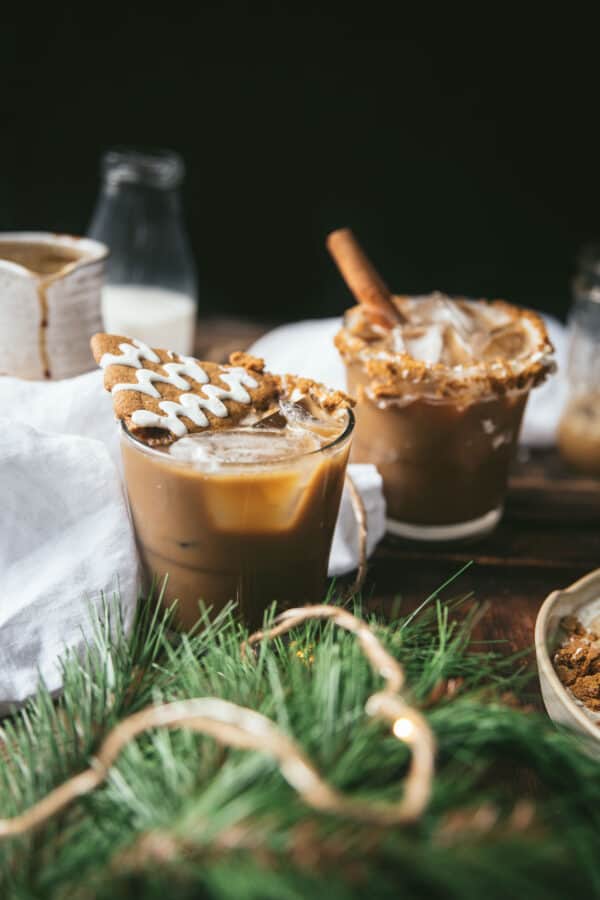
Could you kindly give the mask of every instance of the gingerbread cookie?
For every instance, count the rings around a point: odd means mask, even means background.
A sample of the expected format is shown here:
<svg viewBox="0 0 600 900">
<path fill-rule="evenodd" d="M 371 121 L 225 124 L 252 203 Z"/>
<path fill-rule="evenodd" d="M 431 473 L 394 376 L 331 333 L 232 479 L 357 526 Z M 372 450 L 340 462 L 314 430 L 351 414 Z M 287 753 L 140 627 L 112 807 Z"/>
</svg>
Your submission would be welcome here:
<svg viewBox="0 0 600 900">
<path fill-rule="evenodd" d="M 141 341 L 122 336 L 98 333 L 90 341 L 95 360 L 104 370 L 104 387 L 112 394 L 115 413 L 136 437 L 149 444 L 168 443 L 190 432 L 226 427 L 236 424 L 252 410 L 261 411 L 271 407 L 279 394 L 279 379 L 264 371 L 263 361 L 240 353 L 232 355 L 233 365 L 225 366 L 181 356 L 168 350 L 151 348 Z"/>
<path fill-rule="evenodd" d="M 263 414 L 277 408 L 280 399 L 285 397 L 296 403 L 305 398 L 328 412 L 351 405 L 353 401 L 340 391 L 332 392 L 316 382 L 291 376 L 276 376 L 264 370 L 264 361 L 241 352 L 230 354 L 230 365 L 203 362 L 162 349 L 151 348 L 139 340 L 117 335 L 98 333 L 91 338 L 93 356 L 104 371 L 104 386 L 112 395 L 115 414 L 135 437 L 150 445 L 167 444 L 191 432 L 230 427 L 255 414 Z"/>
</svg>

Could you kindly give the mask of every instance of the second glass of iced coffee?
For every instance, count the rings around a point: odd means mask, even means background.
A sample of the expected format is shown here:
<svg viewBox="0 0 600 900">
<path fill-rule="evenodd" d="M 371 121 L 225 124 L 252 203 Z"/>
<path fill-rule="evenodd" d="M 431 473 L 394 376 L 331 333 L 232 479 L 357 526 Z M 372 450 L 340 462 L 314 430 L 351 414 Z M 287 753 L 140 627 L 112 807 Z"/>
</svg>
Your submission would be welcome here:
<svg viewBox="0 0 600 900">
<path fill-rule="evenodd" d="M 177 600 L 175 615 L 180 628 L 190 628 L 198 621 L 201 601 L 215 613 L 234 600 L 243 619 L 251 628 L 261 625 L 264 612 L 274 601 L 281 606 L 318 602 L 323 597 L 331 544 L 343 486 L 354 421 L 349 398 L 308 380 L 265 373 L 259 360 L 237 353 L 231 366 L 219 366 L 147 347 L 142 342 L 109 335 L 96 335 L 92 342 L 96 358 L 105 371 L 105 386 L 112 392 L 115 410 L 122 423 L 122 453 L 127 490 L 140 553 L 148 581 L 168 575 L 164 596 L 166 606 Z"/>
<path fill-rule="evenodd" d="M 537 315 L 501 301 L 474 301 L 435 293 L 427 296 L 392 296 L 347 228 L 330 234 L 328 247 L 359 304 L 348 311 L 335 341 L 345 363 L 349 390 L 357 399 L 357 424 L 353 450 L 355 461 L 374 463 L 382 474 L 387 505 L 388 531 L 409 539 L 442 542 L 480 537 L 493 529 L 501 517 L 510 463 L 514 454 L 529 392 L 553 370 L 552 349 L 542 320 Z"/>
</svg>

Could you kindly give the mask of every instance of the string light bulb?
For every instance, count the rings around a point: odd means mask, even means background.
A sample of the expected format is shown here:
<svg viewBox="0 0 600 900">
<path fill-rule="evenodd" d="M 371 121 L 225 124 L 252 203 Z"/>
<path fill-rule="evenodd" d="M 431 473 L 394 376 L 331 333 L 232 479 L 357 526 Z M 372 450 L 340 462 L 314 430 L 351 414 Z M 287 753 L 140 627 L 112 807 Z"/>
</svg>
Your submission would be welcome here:
<svg viewBox="0 0 600 900">
<path fill-rule="evenodd" d="M 404 716 L 400 718 L 396 719 L 392 727 L 393 734 L 401 741 L 409 741 L 414 737 L 415 731 L 415 727 L 412 721 Z"/>
</svg>

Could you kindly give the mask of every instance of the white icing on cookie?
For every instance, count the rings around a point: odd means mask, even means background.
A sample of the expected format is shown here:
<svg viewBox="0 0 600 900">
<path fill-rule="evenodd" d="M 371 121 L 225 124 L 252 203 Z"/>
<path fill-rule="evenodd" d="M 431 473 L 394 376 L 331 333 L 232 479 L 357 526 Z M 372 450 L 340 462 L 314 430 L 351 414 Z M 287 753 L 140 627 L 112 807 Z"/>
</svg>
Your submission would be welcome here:
<svg viewBox="0 0 600 900">
<path fill-rule="evenodd" d="M 128 366 L 138 369 L 142 368 L 141 360 L 144 359 L 156 363 L 160 363 L 160 358 L 153 350 L 140 340 L 134 339 L 132 344 L 123 342 L 118 346 L 123 355 L 118 355 L 107 353 L 103 354 L 99 364 L 103 369 L 112 364 Z"/>
<path fill-rule="evenodd" d="M 103 368 L 113 364 L 136 368 L 136 381 L 132 383 L 116 383 L 110 393 L 121 391 L 136 391 L 158 399 L 161 395 L 153 383 L 167 383 L 183 392 L 191 391 L 191 386 L 184 376 L 203 386 L 204 397 L 195 394 L 183 393 L 178 402 L 163 400 L 158 405 L 166 415 L 162 416 L 148 410 L 136 410 L 131 417 L 133 423 L 141 427 L 155 427 L 169 430 L 180 438 L 187 433 L 187 426 L 177 417 L 185 416 L 200 427 L 208 427 L 209 421 L 203 410 L 205 409 L 218 418 L 225 418 L 230 414 L 222 400 L 229 399 L 242 404 L 252 403 L 246 388 L 258 388 L 258 382 L 242 367 L 230 367 L 219 373 L 220 379 L 228 385 L 229 390 L 210 383 L 209 376 L 193 357 L 180 356 L 181 362 L 162 363 L 162 367 L 168 375 L 142 368 L 142 358 L 160 364 L 160 359 L 154 351 L 141 341 L 134 339 L 133 344 L 123 343 L 119 345 L 122 355 L 104 353 L 99 364 Z"/>
<path fill-rule="evenodd" d="M 206 384 L 209 380 L 208 376 L 192 357 L 182 357 L 183 363 L 167 363 L 162 366 L 168 373 L 168 377 L 152 370 L 142 369 L 136 370 L 136 383 L 119 383 L 113 386 L 111 393 L 123 390 L 133 390 L 157 398 L 161 396 L 158 390 L 153 386 L 153 382 L 168 383 L 182 391 L 188 391 L 192 386 L 180 376 L 185 375 L 200 384 Z"/>
<path fill-rule="evenodd" d="M 241 367 L 233 367 L 227 371 L 220 373 L 220 378 L 229 386 L 229 390 L 210 384 L 205 384 L 203 391 L 207 398 L 194 394 L 183 394 L 177 402 L 165 400 L 157 404 L 167 415 L 161 416 L 148 410 L 137 410 L 131 415 L 132 422 L 140 427 L 156 427 L 169 430 L 179 438 L 187 433 L 187 427 L 177 416 L 185 416 L 200 427 L 208 427 L 209 421 L 202 410 L 205 409 L 218 418 L 226 418 L 229 413 L 222 399 L 230 399 L 240 403 L 251 403 L 251 398 L 244 386 L 254 388 L 259 384 Z"/>
</svg>

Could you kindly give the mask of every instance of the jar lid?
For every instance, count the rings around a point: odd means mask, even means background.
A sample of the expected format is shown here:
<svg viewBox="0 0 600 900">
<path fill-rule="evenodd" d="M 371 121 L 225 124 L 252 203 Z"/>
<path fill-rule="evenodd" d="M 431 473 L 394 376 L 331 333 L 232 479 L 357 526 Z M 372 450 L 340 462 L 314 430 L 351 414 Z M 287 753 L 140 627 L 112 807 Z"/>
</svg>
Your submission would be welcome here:
<svg viewBox="0 0 600 900">
<path fill-rule="evenodd" d="M 185 165 L 181 155 L 169 149 L 160 149 L 145 151 L 127 147 L 110 149 L 102 156 L 102 171 L 104 178 L 109 185 L 114 186 L 120 183 L 135 183 L 151 187 L 162 188 L 171 188 L 176 187 L 182 182 L 185 172 Z"/>
</svg>

